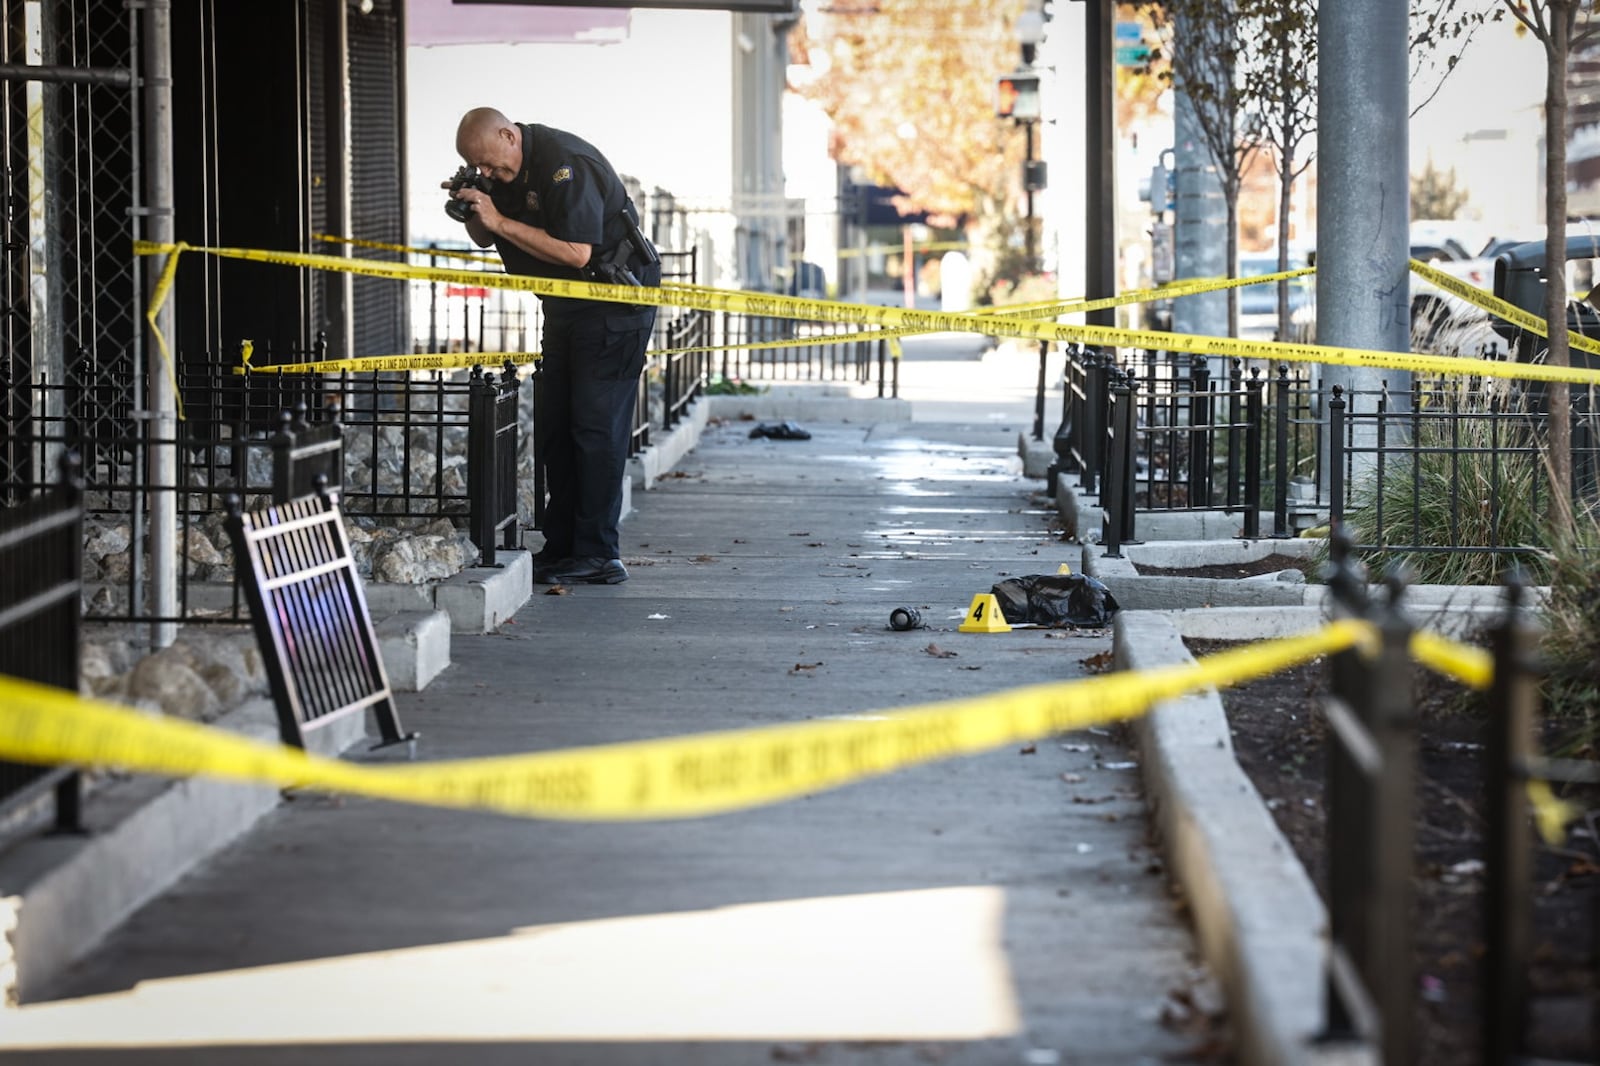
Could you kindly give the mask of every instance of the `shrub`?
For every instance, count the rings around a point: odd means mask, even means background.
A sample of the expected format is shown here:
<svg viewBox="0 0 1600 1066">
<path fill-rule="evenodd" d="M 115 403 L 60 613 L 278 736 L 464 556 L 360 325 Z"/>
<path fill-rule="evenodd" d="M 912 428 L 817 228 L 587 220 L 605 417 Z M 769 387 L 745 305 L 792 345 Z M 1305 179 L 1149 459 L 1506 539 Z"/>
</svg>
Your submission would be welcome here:
<svg viewBox="0 0 1600 1066">
<path fill-rule="evenodd" d="M 1345 517 L 1356 544 L 1375 548 L 1364 553 L 1374 573 L 1402 558 L 1418 583 L 1493 584 L 1514 562 L 1522 564 L 1532 580 L 1542 583 L 1548 569 L 1548 557 L 1534 550 L 1548 546 L 1547 495 L 1538 489 L 1546 480 L 1532 420 L 1503 416 L 1520 413 L 1518 404 L 1486 402 L 1484 393 L 1458 388 L 1429 398 L 1444 409 L 1446 417 L 1421 416 L 1413 449 L 1387 453 L 1381 481 L 1376 475 L 1353 486 Z"/>
<path fill-rule="evenodd" d="M 1589 721 L 1584 733 L 1592 736 L 1600 713 L 1600 530 L 1592 513 L 1579 517 L 1577 531 L 1544 554 L 1549 572 L 1550 594 L 1542 613 L 1546 632 L 1541 647 L 1548 670 L 1545 685 L 1547 705 L 1552 715 L 1566 718 L 1581 717 Z"/>
</svg>

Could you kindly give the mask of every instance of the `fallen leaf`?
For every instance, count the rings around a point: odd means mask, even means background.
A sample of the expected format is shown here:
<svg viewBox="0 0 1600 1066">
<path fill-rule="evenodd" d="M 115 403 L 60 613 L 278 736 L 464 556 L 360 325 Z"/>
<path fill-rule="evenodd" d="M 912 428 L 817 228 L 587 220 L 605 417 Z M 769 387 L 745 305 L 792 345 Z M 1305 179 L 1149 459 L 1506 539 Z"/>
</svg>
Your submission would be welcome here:
<svg viewBox="0 0 1600 1066">
<path fill-rule="evenodd" d="M 796 663 L 789 673 L 793 675 L 811 671 L 816 669 L 823 665 L 822 661 L 814 663 Z"/>
<path fill-rule="evenodd" d="M 1019 754 L 1024 755 L 1032 755 L 1037 753 L 1037 745 L 1031 743 L 1019 749 Z"/>
<path fill-rule="evenodd" d="M 936 658 L 952 658 L 957 657 L 957 652 L 940 648 L 937 644 L 930 643 L 925 649 L 926 654 Z"/>
<path fill-rule="evenodd" d="M 959 668 L 963 670 L 973 671 L 982 670 L 982 665 L 964 665 Z"/>
<path fill-rule="evenodd" d="M 560 585 L 553 585 L 545 591 L 544 595 L 551 596 L 561 596 L 570 594 L 570 588 Z"/>
<path fill-rule="evenodd" d="M 1113 652 L 1105 651 L 1081 660 L 1081 664 L 1091 673 L 1103 673 L 1108 672 L 1113 664 Z"/>
<path fill-rule="evenodd" d="M 701 555 L 694 556 L 691 561 L 697 563 L 708 563 L 716 561 L 715 557 L 709 554 L 699 554 Z"/>
</svg>

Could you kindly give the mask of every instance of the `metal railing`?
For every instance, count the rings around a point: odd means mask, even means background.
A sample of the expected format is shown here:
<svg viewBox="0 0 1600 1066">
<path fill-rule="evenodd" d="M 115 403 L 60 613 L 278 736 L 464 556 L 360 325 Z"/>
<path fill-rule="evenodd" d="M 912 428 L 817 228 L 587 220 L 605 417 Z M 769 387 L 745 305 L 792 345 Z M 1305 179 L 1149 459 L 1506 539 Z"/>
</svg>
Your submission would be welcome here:
<svg viewBox="0 0 1600 1066">
<path fill-rule="evenodd" d="M 714 315 L 709 311 L 691 310 L 669 322 L 666 332 L 666 354 L 662 359 L 662 374 L 664 386 L 662 424 L 664 428 L 672 428 L 683 418 L 689 406 L 702 395 L 709 382 L 712 354 L 708 349 L 712 342 Z"/>
<path fill-rule="evenodd" d="M 870 385 L 876 381 L 879 395 L 898 395 L 898 361 L 887 358 L 887 341 L 880 337 L 858 337 L 870 327 L 856 324 L 801 321 L 771 318 L 726 311 L 719 316 L 714 335 L 717 346 L 733 346 L 718 353 L 718 372 L 724 380 L 746 382 L 834 382 Z M 759 348 L 738 346 L 757 344 L 776 346 Z M 828 340 L 832 336 L 855 339 Z M 897 363 L 891 373 L 890 362 Z"/>
<path fill-rule="evenodd" d="M 518 547 L 518 504 L 517 499 L 520 383 L 515 365 L 506 363 L 498 383 L 493 373 L 485 374 L 480 366 L 473 368 L 470 379 L 471 399 L 469 422 L 467 487 L 470 501 L 470 534 L 480 553 L 479 566 L 497 566 L 497 547 L 508 550 Z"/>
<path fill-rule="evenodd" d="M 1384 1063 L 1412 1062 L 1412 1016 L 1415 993 L 1412 960 L 1411 917 L 1417 734 L 1413 716 L 1412 665 L 1409 649 L 1412 627 L 1399 605 L 1405 583 L 1390 578 L 1383 601 L 1370 599 L 1364 576 L 1357 571 L 1346 538 L 1332 538 L 1332 571 L 1328 583 L 1336 614 L 1370 620 L 1380 633 L 1374 657 L 1352 647 L 1329 657 L 1331 691 L 1322 704 L 1328 728 L 1328 764 L 1326 784 L 1329 936 L 1325 1036 L 1331 1040 L 1359 1038 L 1378 1047 Z"/>
<path fill-rule="evenodd" d="M 1326 1012 L 1322 1042 L 1363 1041 L 1378 1050 L 1381 1063 L 1414 1062 L 1417 984 L 1413 967 L 1413 914 L 1418 733 L 1410 649 L 1414 628 L 1402 606 L 1404 580 L 1390 573 L 1382 597 L 1371 596 L 1348 533 L 1336 525 L 1331 541 L 1330 591 L 1336 614 L 1372 621 L 1380 637 L 1374 650 L 1348 649 L 1329 658 L 1330 693 L 1324 701 L 1329 741 L 1326 785 L 1329 935 Z M 1487 690 L 1481 764 L 1486 810 L 1481 1011 L 1481 1061 L 1487 1066 L 1509 1066 L 1530 1061 L 1532 936 L 1535 888 L 1532 781 L 1600 785 L 1600 762 L 1538 756 L 1535 727 L 1540 703 L 1537 631 L 1525 620 L 1523 583 L 1514 570 L 1506 580 L 1505 612 L 1489 631 L 1492 679 Z M 1600 1004 L 1590 1003 L 1591 1018 L 1600 1033 Z"/>
<path fill-rule="evenodd" d="M 1417 380 L 1398 398 L 1386 390 L 1352 396 L 1335 386 L 1329 405 L 1329 508 L 1334 521 L 1356 520 L 1363 531 L 1355 549 L 1364 552 L 1489 556 L 1499 568 L 1542 550 L 1532 536 L 1547 521 L 1551 507 L 1548 414 L 1531 409 L 1520 390 L 1484 388 L 1478 381 L 1455 385 Z M 1570 493 L 1579 515 L 1600 507 L 1600 443 L 1595 405 L 1586 393 L 1576 393 L 1572 408 Z"/>
<path fill-rule="evenodd" d="M 373 711 L 384 744 L 415 741 L 416 734 L 402 730 L 335 496 L 325 492 L 254 510 L 244 510 L 237 496 L 229 500 L 227 528 L 240 569 L 239 583 L 244 589 L 278 715 L 282 742 L 304 748 L 309 734 L 347 716 Z"/>
<path fill-rule="evenodd" d="M 77 456 L 67 452 L 60 461 L 60 480 L 51 492 L 0 511 L 0 673 L 76 692 L 79 684 L 82 511 L 80 470 Z M 81 781 L 75 769 L 0 761 L 0 821 L 21 813 L 39 798 L 53 791 L 55 831 L 81 831 Z"/>
</svg>

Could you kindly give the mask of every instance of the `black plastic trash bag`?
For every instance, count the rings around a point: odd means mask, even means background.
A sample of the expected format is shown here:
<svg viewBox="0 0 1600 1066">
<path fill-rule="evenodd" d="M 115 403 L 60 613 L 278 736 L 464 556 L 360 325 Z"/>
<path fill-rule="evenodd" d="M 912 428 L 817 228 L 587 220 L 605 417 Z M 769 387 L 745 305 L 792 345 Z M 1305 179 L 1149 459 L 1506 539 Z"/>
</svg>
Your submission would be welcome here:
<svg viewBox="0 0 1600 1066">
<path fill-rule="evenodd" d="M 780 440 L 807 440 L 811 439 L 811 434 L 793 421 L 785 421 L 777 424 L 761 423 L 749 432 L 749 438 L 766 438 Z"/>
<path fill-rule="evenodd" d="M 1052 575 L 1033 575 L 1005 579 L 993 585 L 992 589 L 1006 622 L 1010 624 L 1031 623 L 1051 627 L 1094 628 L 1107 626 L 1120 607 L 1108 588 L 1096 578 L 1079 574 L 1056 574 Z"/>
</svg>

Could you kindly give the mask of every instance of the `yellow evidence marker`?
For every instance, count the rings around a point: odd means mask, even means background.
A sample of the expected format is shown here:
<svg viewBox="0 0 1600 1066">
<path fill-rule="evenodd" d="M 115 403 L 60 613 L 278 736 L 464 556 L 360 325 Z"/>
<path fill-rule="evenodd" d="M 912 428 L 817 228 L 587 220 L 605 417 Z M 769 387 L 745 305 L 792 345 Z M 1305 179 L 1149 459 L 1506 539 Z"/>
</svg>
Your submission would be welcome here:
<svg viewBox="0 0 1600 1066">
<path fill-rule="evenodd" d="M 1057 572 L 1058 575 L 1072 575 L 1072 569 L 1068 563 L 1063 562 L 1059 566 Z"/>
<path fill-rule="evenodd" d="M 981 593 L 975 595 L 964 620 L 958 628 L 958 632 L 994 633 L 1009 632 L 1011 627 L 1005 620 L 996 597 L 993 593 Z"/>
</svg>

